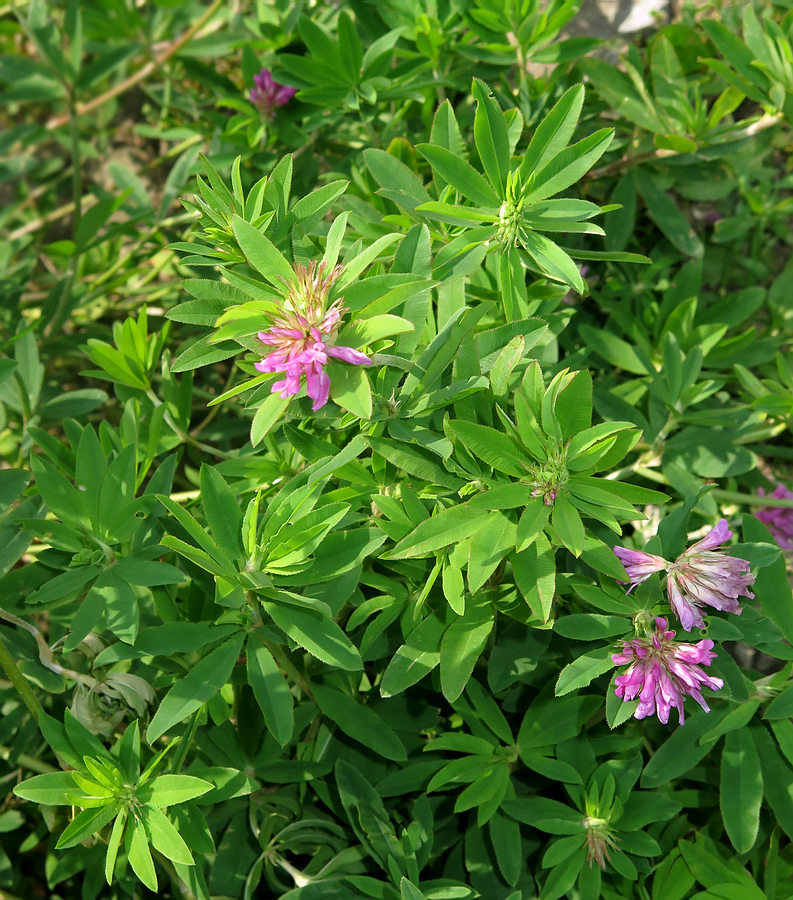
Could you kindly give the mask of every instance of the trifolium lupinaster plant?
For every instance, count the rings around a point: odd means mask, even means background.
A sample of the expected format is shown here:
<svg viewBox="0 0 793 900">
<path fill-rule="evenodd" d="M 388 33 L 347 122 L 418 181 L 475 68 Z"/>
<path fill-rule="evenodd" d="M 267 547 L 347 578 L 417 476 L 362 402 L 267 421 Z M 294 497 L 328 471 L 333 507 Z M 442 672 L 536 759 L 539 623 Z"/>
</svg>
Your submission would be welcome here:
<svg viewBox="0 0 793 900">
<path fill-rule="evenodd" d="M 731 900 L 780 848 L 779 830 L 762 815 L 763 785 L 790 771 L 790 639 L 784 561 L 760 520 L 739 514 L 726 493 L 673 459 L 675 428 L 722 420 L 733 384 L 708 356 L 725 336 L 694 306 L 691 267 L 655 302 L 661 263 L 610 244 L 597 220 L 635 203 L 634 176 L 649 199 L 665 193 L 633 171 L 615 186 L 589 174 L 606 153 L 606 173 L 637 145 L 654 166 L 694 138 L 599 127 L 601 113 L 581 114 L 595 94 L 570 75 L 541 94 L 496 92 L 469 72 L 471 58 L 489 65 L 499 52 L 497 12 L 481 4 L 447 4 L 449 28 L 427 9 L 418 28 L 395 25 L 364 48 L 352 16 L 323 4 L 311 11 L 338 23 L 337 36 L 293 10 L 308 56 L 283 54 L 266 68 L 249 52 L 247 110 L 252 146 L 206 150 L 179 253 L 179 300 L 163 304 L 168 328 L 151 329 L 145 308 L 101 341 L 86 324 L 90 376 L 114 382 L 118 420 L 65 421 L 62 442 L 26 415 L 24 425 L 41 447 L 12 500 L 25 494 L 12 530 L 30 536 L 32 575 L 8 577 L 19 615 L 2 611 L 39 691 L 66 698 L 65 679 L 78 674 L 81 693 L 113 701 L 112 717 L 89 729 L 83 701 L 54 717 L 29 701 L 58 766 L 16 786 L 16 797 L 64 808 L 58 848 L 85 848 L 92 873 L 131 895 L 138 883 L 191 897 L 271 895 L 294 900 L 601 900 L 686 900 L 702 872 L 717 874 L 706 895 Z M 397 62 L 397 46 L 440 47 L 463 5 L 467 29 L 484 29 L 487 45 L 462 42 L 465 90 L 444 98 L 446 77 L 422 50 Z M 509 10 L 533 9 L 516 33 L 550 43 L 575 3 L 548 17 L 536 4 L 514 3 Z M 781 665 L 768 676 L 741 667 L 722 645 L 728 641 L 756 645 Z M 738 861 L 718 850 L 722 818 L 704 814 L 718 780 L 699 763 L 720 752 L 723 828 Z M 765 798 L 793 838 L 793 799 L 768 791 Z M 268 149 L 304 128 L 314 136 L 276 160 Z M 358 129 L 339 155 L 323 134 L 328 126 Z M 53 639 L 22 618 L 31 608 L 49 612 Z M 54 653 L 79 654 L 90 676 L 59 664 Z M 738 107 L 733 82 L 715 111 L 727 115 Z M 406 117 L 417 141 L 385 130 Z M 642 264 L 650 286 L 633 292 L 631 279 Z M 588 265 L 604 297 L 588 298 Z M 766 78 L 747 62 L 741 78 Z M 783 519 L 761 514 L 782 535 Z"/>
</svg>

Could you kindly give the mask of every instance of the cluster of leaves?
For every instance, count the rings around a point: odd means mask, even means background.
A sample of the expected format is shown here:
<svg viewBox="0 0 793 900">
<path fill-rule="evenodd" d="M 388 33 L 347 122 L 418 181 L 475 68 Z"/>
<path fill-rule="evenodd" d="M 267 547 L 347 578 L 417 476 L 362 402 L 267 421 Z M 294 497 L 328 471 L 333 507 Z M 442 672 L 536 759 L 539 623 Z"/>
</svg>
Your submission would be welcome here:
<svg viewBox="0 0 793 900">
<path fill-rule="evenodd" d="M 0 215 L 10 234 L 0 245 L 0 444 L 0 664 L 0 773 L 9 789 L 0 814 L 0 889 L 72 897 L 282 897 L 291 900 L 616 900 L 787 900 L 793 871 L 793 594 L 775 537 L 751 514 L 793 458 L 790 289 L 787 151 L 793 138 L 791 4 L 688 9 L 614 64 L 590 53 L 598 40 L 560 36 L 579 10 L 578 0 L 465 0 L 243 4 L 70 0 L 62 10 L 36 0 L 8 9 L 0 35 L 1 170 L 15 197 Z M 652 614 L 670 615 L 657 575 L 627 594 L 615 542 L 674 558 L 721 515 L 743 536 L 732 552 L 750 562 L 756 585 L 740 617 L 714 613 L 707 621 L 724 687 L 680 727 L 631 718 L 636 706 L 616 697 L 612 653 Z M 370 356 L 369 368 L 329 360 L 330 402 L 315 412 L 308 397 L 273 394 L 274 375 L 255 368 L 267 349 L 256 336 L 283 307 L 297 266 L 341 267 L 326 299 L 345 308 L 336 341 Z M 293 100 L 264 117 L 245 94 L 262 65 L 299 91 Z"/>
</svg>

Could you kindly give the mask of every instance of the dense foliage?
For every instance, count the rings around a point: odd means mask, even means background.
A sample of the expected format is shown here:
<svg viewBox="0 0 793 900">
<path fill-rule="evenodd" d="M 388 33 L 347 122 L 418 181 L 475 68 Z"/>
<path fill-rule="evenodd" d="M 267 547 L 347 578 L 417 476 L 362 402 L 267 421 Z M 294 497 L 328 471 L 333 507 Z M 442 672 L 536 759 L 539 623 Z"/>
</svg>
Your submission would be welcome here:
<svg viewBox="0 0 793 900">
<path fill-rule="evenodd" d="M 784 552 L 793 549 L 793 494 L 787 489 L 793 398 L 789 153 L 793 143 L 793 8 L 789 2 L 701 2 L 629 47 L 565 35 L 581 0 L 344 0 L 340 3 L 87 0 L 16 2 L 0 10 L 0 166 L 4 198 L 0 247 L 0 687 L 0 892 L 3 896 L 288 898 L 292 900 L 618 900 L 756 900 L 793 897 L 793 601 Z"/>
</svg>

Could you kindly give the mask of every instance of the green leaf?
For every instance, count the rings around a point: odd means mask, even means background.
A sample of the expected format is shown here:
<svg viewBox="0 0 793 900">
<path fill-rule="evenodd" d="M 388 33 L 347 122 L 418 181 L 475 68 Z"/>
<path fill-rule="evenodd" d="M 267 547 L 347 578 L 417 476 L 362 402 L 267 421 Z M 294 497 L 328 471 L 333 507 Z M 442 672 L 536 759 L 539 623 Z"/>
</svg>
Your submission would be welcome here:
<svg viewBox="0 0 793 900">
<path fill-rule="evenodd" d="M 431 144 L 444 148 L 456 156 L 462 157 L 466 151 L 464 142 L 451 104 L 448 99 L 443 101 L 437 109 L 434 117 L 431 132 Z"/>
<path fill-rule="evenodd" d="M 252 421 L 250 437 L 252 446 L 257 446 L 271 430 L 285 412 L 291 401 L 291 397 L 283 398 L 279 393 L 270 393 L 259 406 Z"/>
<path fill-rule="evenodd" d="M 526 475 L 529 467 L 534 462 L 514 440 L 504 433 L 483 425 L 463 420 L 456 420 L 449 423 L 449 428 L 454 436 L 470 451 L 489 465 L 513 477 L 522 477 Z"/>
<path fill-rule="evenodd" d="M 475 535 L 470 547 L 468 565 L 468 583 L 471 594 L 475 594 L 495 571 L 503 559 L 515 545 L 516 526 L 511 519 L 499 511 L 494 511 L 485 519 L 480 522 L 480 529 Z"/>
<path fill-rule="evenodd" d="M 711 749 L 711 745 L 699 745 L 700 738 L 708 731 L 716 726 L 727 711 L 714 711 L 710 713 L 698 712 L 686 717 L 685 726 L 677 729 L 670 736 L 657 750 L 648 763 L 642 775 L 642 787 L 655 788 L 681 776 L 694 767 Z"/>
<path fill-rule="evenodd" d="M 431 201 L 430 195 L 412 171 L 402 162 L 391 154 L 379 149 L 366 149 L 363 154 L 366 164 L 381 187 L 378 193 L 382 194 L 393 200 L 406 209 L 411 211 L 421 204 Z"/>
<path fill-rule="evenodd" d="M 501 202 L 498 196 L 485 178 L 466 161 L 445 148 L 426 143 L 415 146 L 417 150 L 425 157 L 432 167 L 444 180 L 465 197 L 477 205 L 488 208 L 498 208 Z"/>
<path fill-rule="evenodd" d="M 637 188 L 645 202 L 647 213 L 666 237 L 680 252 L 697 259 L 704 255 L 704 247 L 701 241 L 676 204 L 667 193 L 659 189 L 651 177 L 637 169 L 636 174 Z"/>
<path fill-rule="evenodd" d="M 626 118 L 650 133 L 659 133 L 664 127 L 648 96 L 639 94 L 629 76 L 607 61 L 590 58 L 580 60 L 581 67 L 603 99 L 612 107 Z"/>
<path fill-rule="evenodd" d="M 776 743 L 764 727 L 752 727 L 751 732 L 760 761 L 765 796 L 776 818 L 784 832 L 790 837 L 793 833 L 793 777 L 790 768 L 780 755 Z"/>
<path fill-rule="evenodd" d="M 56 849 L 70 849 L 99 831 L 107 825 L 119 812 L 119 804 L 111 801 L 108 805 L 99 806 L 83 810 L 73 819 L 60 835 L 56 844 Z"/>
<path fill-rule="evenodd" d="M 157 495 L 160 501 L 205 554 L 217 563 L 220 571 L 225 573 L 230 577 L 234 577 L 236 572 L 231 562 L 192 515 L 169 497 L 162 495 Z"/>
<path fill-rule="evenodd" d="M 72 801 L 68 798 L 76 791 L 76 785 L 70 772 L 57 772 L 35 776 L 13 788 L 15 794 L 23 799 L 46 805 L 71 805 Z"/>
<path fill-rule="evenodd" d="M 521 183 L 526 184 L 528 178 L 532 173 L 540 171 L 567 146 L 575 130 L 582 107 L 585 91 L 584 86 L 580 84 L 569 88 L 536 129 L 520 167 Z"/>
<path fill-rule="evenodd" d="M 489 822 L 489 832 L 499 869 L 506 882 L 513 887 L 517 885 L 523 869 L 524 861 L 522 849 L 521 832 L 520 825 L 513 819 L 504 814 L 499 810 Z"/>
<path fill-rule="evenodd" d="M 31 467 L 37 488 L 51 512 L 66 523 L 72 523 L 77 526 L 87 525 L 89 519 L 82 494 L 50 463 L 38 455 L 32 455 L 31 460 Z"/>
<path fill-rule="evenodd" d="M 749 853 L 757 838 L 763 794 L 763 779 L 759 756 L 750 729 L 741 728 L 727 733 L 721 762 L 720 807 L 726 831 L 737 853 Z M 779 785 L 779 789 L 785 789 L 785 785 Z"/>
<path fill-rule="evenodd" d="M 596 678 L 613 668 L 614 664 L 611 658 L 613 650 L 612 646 L 608 646 L 584 655 L 578 659 L 564 667 L 556 683 L 555 690 L 556 696 L 562 696 L 570 692 L 587 686 Z"/>
<path fill-rule="evenodd" d="M 281 593 L 277 600 L 263 601 L 264 608 L 279 628 L 293 640 L 318 659 L 330 665 L 351 671 L 361 670 L 362 664 L 358 651 L 341 629 L 330 617 L 308 603 L 300 605 L 299 598 L 293 601 Z"/>
<path fill-rule="evenodd" d="M 561 281 L 580 294 L 584 294 L 586 289 L 578 267 L 567 253 L 558 245 L 543 235 L 536 232 L 524 232 L 521 242 L 527 252 L 540 268 L 542 272 L 557 280 Z"/>
<path fill-rule="evenodd" d="M 753 587 L 763 612 L 770 619 L 779 626 L 788 642 L 793 642 L 793 592 L 787 575 L 785 559 L 780 557 L 772 563 L 756 571 L 755 583 Z M 743 536 L 745 541 L 754 543 L 759 542 L 775 543 L 767 527 L 754 516 L 744 514 L 742 525 Z"/>
<path fill-rule="evenodd" d="M 359 349 L 387 337 L 414 331 L 414 324 L 399 316 L 387 314 L 379 314 L 366 319 L 358 320 L 340 332 L 337 342 L 340 345 Z"/>
<path fill-rule="evenodd" d="M 535 616 L 542 622 L 548 622 L 555 593 L 556 571 L 554 551 L 545 534 L 539 533 L 536 538 L 529 546 L 510 557 L 517 586 Z"/>
<path fill-rule="evenodd" d="M 601 702 L 596 698 L 584 696 L 570 696 L 563 700 L 547 697 L 541 697 L 535 700 L 525 714 L 518 735 L 517 744 L 521 751 L 525 751 L 552 746 L 567 741 L 580 734 L 581 725 L 595 712 Z"/>
<path fill-rule="evenodd" d="M 557 900 L 565 895 L 573 886 L 586 860 L 586 850 L 582 847 L 580 850 L 576 850 L 569 856 L 564 859 L 561 863 L 551 870 L 543 886 L 539 896 L 540 900 Z"/>
<path fill-rule="evenodd" d="M 292 736 L 294 724 L 293 699 L 287 682 L 270 652 L 257 637 L 259 629 L 248 639 L 247 650 L 247 666 L 248 680 L 263 714 L 267 728 L 282 746 L 286 746 Z"/>
<path fill-rule="evenodd" d="M 554 621 L 554 630 L 563 636 L 576 640 L 600 640 L 625 634 L 632 629 L 632 620 L 626 617 L 608 616 L 588 613 L 567 615 Z"/>
<path fill-rule="evenodd" d="M 171 371 L 175 373 L 184 372 L 225 360 L 240 353 L 241 347 L 237 342 L 227 341 L 216 344 L 211 343 L 213 335 L 209 334 L 202 337 L 193 343 L 178 356 L 171 365 Z M 124 379 L 118 379 L 122 384 L 127 383 Z"/>
<path fill-rule="evenodd" d="M 137 789 L 136 796 L 141 802 L 153 807 L 163 808 L 189 801 L 204 794 L 213 789 L 213 785 L 207 781 L 190 775 L 166 774 L 151 779 Z"/>
<path fill-rule="evenodd" d="M 445 470 L 429 452 L 424 452 L 415 447 L 400 442 L 374 437 L 367 437 L 367 442 L 373 451 L 386 459 L 399 469 L 421 480 L 440 485 L 457 491 L 463 485 L 462 481 Z"/>
<path fill-rule="evenodd" d="M 407 755 L 404 745 L 399 737 L 374 710 L 358 702 L 347 695 L 330 687 L 312 684 L 312 692 L 321 711 L 345 734 L 387 759 L 395 761 L 407 760 Z"/>
<path fill-rule="evenodd" d="M 508 132 L 503 113 L 490 88 L 478 79 L 474 77 L 472 87 L 473 95 L 477 105 L 474 122 L 474 135 L 476 146 L 486 174 L 500 197 L 504 196 L 507 175 L 510 169 L 510 156 Z"/>
<path fill-rule="evenodd" d="M 432 613 L 408 635 L 406 642 L 397 651 L 391 659 L 384 673 L 380 688 L 382 697 L 390 697 L 402 692 L 417 682 L 435 668 L 440 663 L 440 651 L 443 635 L 449 622 Z"/>
<path fill-rule="evenodd" d="M 233 560 L 241 560 L 245 557 L 241 537 L 242 513 L 237 499 L 226 482 L 216 469 L 204 463 L 200 471 L 199 483 L 203 508 L 212 535 L 220 548 Z"/>
<path fill-rule="evenodd" d="M 454 620 L 443 635 L 440 652 L 441 687 L 444 695 L 449 702 L 454 702 L 461 695 L 486 644 L 495 622 L 493 604 L 486 595 L 477 601 L 470 599 L 466 602 L 465 613 Z"/>
<path fill-rule="evenodd" d="M 524 199 L 525 206 L 536 203 L 562 191 L 583 177 L 608 148 L 614 136 L 613 129 L 606 128 L 597 131 L 552 158 L 536 176 Z"/>
<path fill-rule="evenodd" d="M 400 896 L 401 900 L 427 900 L 426 895 L 419 890 L 414 884 L 405 877 L 403 877 L 400 882 Z"/>
<path fill-rule="evenodd" d="M 554 502 L 552 517 L 552 524 L 557 534 L 564 545 L 574 556 L 579 557 L 584 549 L 585 529 L 579 513 L 564 493 L 559 493 Z"/>
<path fill-rule="evenodd" d="M 235 215 L 233 219 L 233 228 L 241 249 L 252 266 L 269 282 L 280 291 L 286 290 L 284 282 L 291 284 L 294 279 L 294 273 L 292 267 L 266 236 L 254 226 L 240 217 Z"/>
<path fill-rule="evenodd" d="M 194 865 L 194 859 L 188 847 L 174 826 L 164 814 L 156 806 L 142 806 L 140 813 L 153 847 L 173 862 L 189 865 Z"/>
<path fill-rule="evenodd" d="M 129 863 L 137 876 L 146 887 L 157 893 L 157 877 L 144 826 L 141 820 L 135 819 L 127 830 L 126 835 L 127 854 Z"/>
<path fill-rule="evenodd" d="M 595 352 L 609 363 L 615 366 L 633 374 L 644 375 L 648 374 L 648 370 L 632 346 L 608 331 L 583 324 L 579 328 L 579 332 L 588 349 Z"/>
<path fill-rule="evenodd" d="M 204 704 L 210 701 L 228 681 L 241 651 L 244 637 L 241 633 L 225 642 L 198 662 L 184 677 L 173 685 L 161 703 L 147 731 L 147 739 L 150 744 L 172 727 L 185 719 Z"/>
<path fill-rule="evenodd" d="M 347 411 L 357 416 L 361 420 L 368 421 L 372 415 L 372 400 L 371 387 L 367 373 L 363 366 L 354 365 L 331 359 L 326 368 L 331 380 L 330 389 L 330 397 L 338 405 Z"/>
<path fill-rule="evenodd" d="M 515 548 L 518 554 L 531 545 L 544 530 L 550 518 L 552 507 L 545 504 L 541 498 L 532 498 L 527 504 L 521 516 L 517 526 L 515 540 Z"/>
<path fill-rule="evenodd" d="M 402 559 L 417 558 L 428 555 L 449 545 L 462 542 L 477 532 L 481 526 L 482 512 L 466 504 L 450 507 L 423 521 L 409 534 L 398 543 L 394 549 L 384 556 L 390 559 Z"/>
<path fill-rule="evenodd" d="M 112 880 L 118 851 L 122 837 L 124 827 L 127 820 L 127 812 L 123 811 L 117 815 L 107 843 L 107 848 L 105 862 L 105 875 L 108 885 L 112 884 Z"/>
</svg>

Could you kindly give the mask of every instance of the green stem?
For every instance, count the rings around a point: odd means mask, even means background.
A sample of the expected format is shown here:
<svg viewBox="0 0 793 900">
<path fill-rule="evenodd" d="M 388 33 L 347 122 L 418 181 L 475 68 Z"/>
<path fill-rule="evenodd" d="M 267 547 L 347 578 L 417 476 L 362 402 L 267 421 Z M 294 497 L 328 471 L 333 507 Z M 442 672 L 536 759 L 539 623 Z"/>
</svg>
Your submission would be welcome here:
<svg viewBox="0 0 793 900">
<path fill-rule="evenodd" d="M 206 417 L 195 427 L 189 433 L 190 437 L 196 438 L 201 432 L 213 419 L 221 411 L 221 405 L 216 405 L 210 411 Z M 221 393 L 225 393 L 234 385 L 238 371 L 237 366 L 232 366 Z"/>
<path fill-rule="evenodd" d="M 166 412 L 163 418 L 166 423 L 180 438 L 184 442 L 194 446 L 195 448 L 218 458 L 225 459 L 231 458 L 232 454 L 226 452 L 219 449 L 203 443 L 194 438 L 191 434 L 184 432 L 171 416 L 169 412 Z M 156 408 L 164 403 L 162 402 L 152 390 L 147 390 L 147 396 Z"/>
<path fill-rule="evenodd" d="M 763 497 L 756 495 L 746 494 L 734 491 L 730 491 L 716 488 L 710 492 L 711 496 L 743 505 L 750 506 L 784 508 L 793 509 L 793 499 L 783 499 L 767 496 Z"/>
<path fill-rule="evenodd" d="M 69 103 L 69 122 L 70 144 L 72 160 L 72 189 L 74 205 L 74 222 L 73 229 L 75 236 L 79 225 L 82 213 L 82 181 L 78 126 L 73 96 L 70 90 Z"/>
<path fill-rule="evenodd" d="M 36 722 L 38 723 L 42 707 L 30 686 L 19 669 L 16 662 L 0 637 L 0 663 L 8 678 L 14 686 Z"/>
<path fill-rule="evenodd" d="M 183 734 L 172 760 L 171 771 L 177 774 L 180 772 L 190 746 L 195 735 L 202 710 L 199 708 L 193 715 L 187 729 Z"/>
<path fill-rule="evenodd" d="M 61 771 L 61 770 L 25 753 L 19 753 L 14 760 L 20 767 L 42 774 L 47 774 Z M 0 759 L 7 761 L 11 760 L 13 752 L 11 748 L 0 746 Z M 0 898 L 2 898 L 2 892 L 0 892 Z"/>
</svg>

